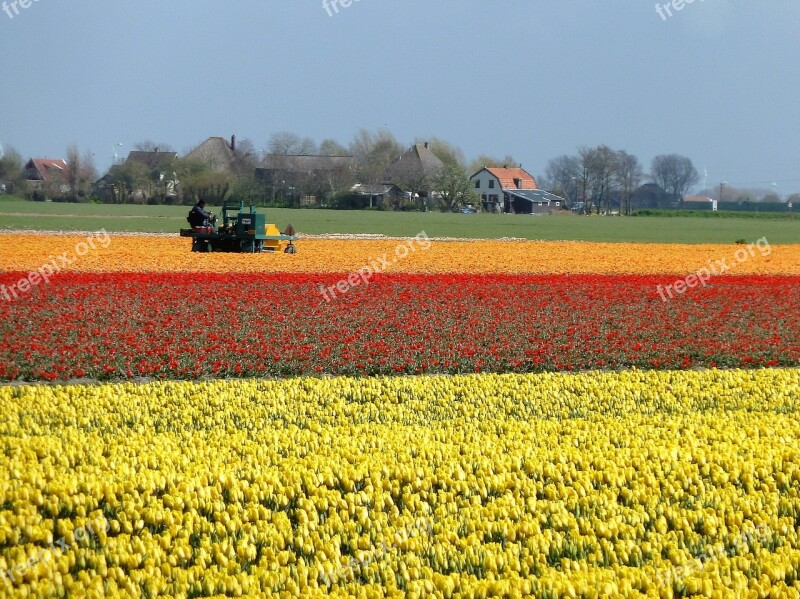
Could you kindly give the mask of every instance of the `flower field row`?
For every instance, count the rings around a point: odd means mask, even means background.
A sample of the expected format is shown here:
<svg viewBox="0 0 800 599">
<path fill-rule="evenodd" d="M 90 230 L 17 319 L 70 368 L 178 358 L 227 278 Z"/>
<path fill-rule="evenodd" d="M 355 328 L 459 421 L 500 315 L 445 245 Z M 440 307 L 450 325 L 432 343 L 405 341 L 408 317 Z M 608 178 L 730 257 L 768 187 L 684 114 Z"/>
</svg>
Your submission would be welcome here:
<svg viewBox="0 0 800 599">
<path fill-rule="evenodd" d="M 435 591 L 442 596 L 680 596 L 692 594 L 790 597 L 800 575 L 800 418 L 800 371 L 763 369 L 750 371 L 658 372 L 319 379 L 0 387 L 0 592 L 28 595 L 102 591 L 106 594 L 195 596 L 283 593 L 287 596 L 419 596 Z"/>
<path fill-rule="evenodd" d="M 190 241 L 179 237 L 104 235 L 102 245 L 96 243 L 88 252 L 74 252 L 87 238 L 78 236 L 20 235 L 4 236 L 4 243 L 14 251 L 0 253 L 0 272 L 36 270 L 53 257 L 63 272 L 238 272 L 246 273 L 289 272 L 347 273 L 375 264 L 384 272 L 433 273 L 601 273 L 648 274 L 671 273 L 684 275 L 723 261 L 731 274 L 800 274 L 800 245 L 769 246 L 764 244 L 748 250 L 748 245 L 681 245 L 618 243 L 487 241 L 435 241 L 420 236 L 410 240 L 355 240 L 303 239 L 297 243 L 297 255 L 271 254 L 252 255 L 232 254 L 197 255 L 190 252 Z"/>
<path fill-rule="evenodd" d="M 25 301 L 0 301 L 0 379 L 53 380 L 147 377 L 172 378 L 320 375 L 351 375 L 589 370 L 593 369 L 794 366 L 800 364 L 800 277 L 722 276 L 664 302 L 657 287 L 671 283 L 674 277 L 601 275 L 383 275 L 325 300 L 322 290 L 337 284 L 337 275 L 147 274 L 63 274 L 30 290 Z M 0 285 L 14 279 L 12 275 L 0 275 Z"/>
</svg>

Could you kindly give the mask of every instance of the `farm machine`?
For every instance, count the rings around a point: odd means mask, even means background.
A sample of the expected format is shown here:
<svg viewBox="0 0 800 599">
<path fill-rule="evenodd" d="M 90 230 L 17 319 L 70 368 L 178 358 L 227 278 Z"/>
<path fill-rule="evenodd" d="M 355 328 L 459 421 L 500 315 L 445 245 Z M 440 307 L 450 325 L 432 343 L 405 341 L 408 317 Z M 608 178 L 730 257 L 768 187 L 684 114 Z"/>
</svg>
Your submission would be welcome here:
<svg viewBox="0 0 800 599">
<path fill-rule="evenodd" d="M 246 212 L 243 202 L 224 201 L 221 212 L 222 224 L 217 226 L 218 217 L 211 215 L 202 225 L 180 230 L 180 236 L 193 238 L 192 251 L 215 252 L 230 252 L 249 253 L 276 252 L 282 249 L 284 253 L 292 254 L 296 253 L 295 240 L 296 236 L 293 228 L 290 224 L 282 234 L 274 224 L 266 224 L 266 215 L 257 212 L 251 204 Z"/>
</svg>

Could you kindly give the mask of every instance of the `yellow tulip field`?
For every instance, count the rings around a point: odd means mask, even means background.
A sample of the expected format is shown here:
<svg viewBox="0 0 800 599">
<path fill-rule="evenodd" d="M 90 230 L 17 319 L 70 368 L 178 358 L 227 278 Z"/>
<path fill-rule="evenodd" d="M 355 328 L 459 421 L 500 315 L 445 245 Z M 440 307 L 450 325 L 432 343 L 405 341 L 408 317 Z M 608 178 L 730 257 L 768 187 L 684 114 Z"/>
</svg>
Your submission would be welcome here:
<svg viewBox="0 0 800 599">
<path fill-rule="evenodd" d="M 542 596 L 797 596 L 800 459 L 800 373 L 794 369 L 745 371 L 657 372 L 315 379 L 2 387 L 1 468 L 9 476 L 0 483 L 5 504 L 0 515 L 0 573 L 18 596 L 56 595 L 183 596 L 280 594 L 284 596 Z"/>
</svg>

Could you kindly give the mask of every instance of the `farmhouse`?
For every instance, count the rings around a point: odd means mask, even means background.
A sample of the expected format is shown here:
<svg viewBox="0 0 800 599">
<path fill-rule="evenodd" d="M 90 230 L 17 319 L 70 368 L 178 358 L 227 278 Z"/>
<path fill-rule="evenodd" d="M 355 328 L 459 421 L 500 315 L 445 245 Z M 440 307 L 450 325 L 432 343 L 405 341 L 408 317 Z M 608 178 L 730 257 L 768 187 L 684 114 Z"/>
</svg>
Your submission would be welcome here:
<svg viewBox="0 0 800 599">
<path fill-rule="evenodd" d="M 392 206 L 400 203 L 405 196 L 403 192 L 397 185 L 389 184 L 372 185 L 357 183 L 351 187 L 350 191 L 365 198 L 369 198 L 369 207 L 378 206 Z"/>
<path fill-rule="evenodd" d="M 262 167 L 256 168 L 255 175 L 264 185 L 283 196 L 300 196 L 302 204 L 315 204 L 318 200 L 318 195 L 327 196 L 349 184 L 356 166 L 355 158 L 347 155 L 334 156 L 320 155 L 293 155 L 269 154 L 264 159 Z"/>
<path fill-rule="evenodd" d="M 35 158 L 31 158 L 24 167 L 26 180 L 31 181 L 41 181 L 47 183 L 51 183 L 65 181 L 67 176 L 67 164 L 65 160 L 61 159 Z"/>
<path fill-rule="evenodd" d="M 163 152 L 156 148 L 152 151 L 130 151 L 126 161 L 128 163 L 140 163 L 151 169 L 161 169 L 162 171 L 170 166 L 173 161 L 178 158 L 178 154 L 174 152 Z"/>
<path fill-rule="evenodd" d="M 431 151 L 427 142 L 423 144 L 416 144 L 400 156 L 384 171 L 382 184 L 395 185 L 411 196 L 412 201 L 421 197 L 424 205 L 427 201 L 433 192 L 434 181 L 444 166 L 443 162 Z"/>
<path fill-rule="evenodd" d="M 531 214 L 547 212 L 552 209 L 562 207 L 563 198 L 539 189 L 535 180 L 532 175 L 520 167 L 485 167 L 470 177 L 476 191 L 481 197 L 482 206 L 485 211 L 494 212 Z"/>
<path fill-rule="evenodd" d="M 186 155 L 186 159 L 198 161 L 208 166 L 216 173 L 224 173 L 233 174 L 236 170 L 236 137 L 232 136 L 230 142 L 221 137 L 210 137 L 199 145 Z"/>
<path fill-rule="evenodd" d="M 68 173 L 68 166 L 65 160 L 61 159 L 35 158 L 31 158 L 24 168 L 24 172 L 29 188 L 33 190 L 57 189 L 63 193 L 69 192 Z"/>
<path fill-rule="evenodd" d="M 118 164 L 112 165 L 107 173 L 93 184 L 93 193 L 105 202 L 116 201 L 121 192 L 119 185 L 121 181 L 125 181 L 128 188 L 126 195 L 139 199 L 146 199 L 153 191 L 144 187 L 151 187 L 150 183 L 157 182 L 164 187 L 164 197 L 176 197 L 178 181 L 172 170 L 173 163 L 178 158 L 178 154 L 174 152 L 162 152 L 157 148 L 152 151 L 130 151 L 124 164 Z M 144 169 L 141 175 L 146 175 L 147 184 L 143 181 L 135 181 L 130 167 L 134 165 L 138 165 L 140 169 Z"/>
</svg>

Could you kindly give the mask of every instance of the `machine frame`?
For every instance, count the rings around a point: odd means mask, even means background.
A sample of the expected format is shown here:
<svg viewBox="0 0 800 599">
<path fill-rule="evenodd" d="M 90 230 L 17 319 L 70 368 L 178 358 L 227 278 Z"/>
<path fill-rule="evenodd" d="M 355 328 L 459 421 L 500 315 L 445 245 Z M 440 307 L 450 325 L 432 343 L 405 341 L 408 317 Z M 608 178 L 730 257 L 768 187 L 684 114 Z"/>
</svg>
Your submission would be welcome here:
<svg viewBox="0 0 800 599">
<path fill-rule="evenodd" d="M 296 247 L 293 243 L 297 238 L 290 226 L 286 229 L 293 234 L 281 233 L 274 225 L 266 223 L 266 215 L 257 212 L 252 204 L 246 212 L 243 201 L 224 201 L 221 213 L 223 225 L 217 226 L 216 216 L 211 222 L 207 221 L 203 226 L 180 230 L 180 236 L 193 238 L 193 251 L 216 252 L 272 253 L 280 250 L 282 242 L 288 242 L 283 253 L 296 254 Z"/>
</svg>

